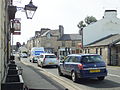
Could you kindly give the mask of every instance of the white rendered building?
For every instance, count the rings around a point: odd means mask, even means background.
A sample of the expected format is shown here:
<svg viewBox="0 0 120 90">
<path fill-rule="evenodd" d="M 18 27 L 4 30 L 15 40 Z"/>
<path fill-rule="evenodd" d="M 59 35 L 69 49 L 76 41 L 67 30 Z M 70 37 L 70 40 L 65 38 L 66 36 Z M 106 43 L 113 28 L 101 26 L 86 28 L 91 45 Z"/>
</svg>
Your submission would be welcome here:
<svg viewBox="0 0 120 90">
<path fill-rule="evenodd" d="M 111 34 L 116 34 L 120 33 L 120 19 L 118 18 L 117 17 L 117 10 L 105 10 L 105 12 L 103 18 L 104 19 L 99 20 L 96 22 L 89 25 L 83 29 L 83 45 L 86 45 L 91 43 L 102 38 L 107 36 Z"/>
</svg>

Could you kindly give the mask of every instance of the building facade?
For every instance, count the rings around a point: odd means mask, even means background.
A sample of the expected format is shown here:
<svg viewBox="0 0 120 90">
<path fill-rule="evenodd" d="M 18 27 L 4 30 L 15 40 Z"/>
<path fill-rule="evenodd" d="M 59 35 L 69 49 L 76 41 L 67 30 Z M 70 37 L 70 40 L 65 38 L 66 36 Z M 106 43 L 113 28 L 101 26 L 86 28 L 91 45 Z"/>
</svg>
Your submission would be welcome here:
<svg viewBox="0 0 120 90">
<path fill-rule="evenodd" d="M 27 47 L 30 51 L 32 47 L 44 47 L 44 48 L 46 52 L 55 53 L 57 55 L 60 53 L 58 52 L 60 48 L 61 48 L 65 50 L 65 48 L 69 48 L 73 50 L 71 52 L 77 53 L 76 52 L 80 53 L 79 52 L 79 50 L 77 51 L 76 49 L 80 49 L 79 44 L 80 42 L 81 44 L 81 35 L 79 34 L 64 34 L 64 27 L 61 25 L 59 25 L 59 29 L 53 30 L 51 30 L 47 28 L 42 28 L 41 31 L 37 31 L 35 32 L 35 36 L 31 38 L 31 39 L 27 41 Z"/>
<path fill-rule="evenodd" d="M 10 8 L 12 7 L 12 0 L 0 0 L 0 7 L 1 5 L 0 12 L 0 84 L 1 82 L 2 83 L 7 73 L 6 70 L 7 72 L 7 65 L 10 58 L 10 52 L 11 54 L 10 49 L 11 51 L 10 47 L 11 43 L 10 45 L 11 41 L 11 37 L 10 33 L 11 35 L 10 30 L 10 20 L 14 17 L 13 13 L 10 12 Z M 1 90 L 1 84 L 0 85 L 0 90 Z"/>
<path fill-rule="evenodd" d="M 105 37 L 111 34 L 116 34 L 120 33 L 120 29 L 119 31 L 120 27 L 120 19 L 118 18 L 117 17 L 117 10 L 105 10 L 104 15 L 102 19 L 97 21 L 98 22 L 93 23 L 89 25 L 83 29 L 83 44 L 86 45 L 99 39 L 103 37 Z"/>
<path fill-rule="evenodd" d="M 96 41 L 89 44 L 84 47 L 84 53 L 93 53 L 97 54 L 102 55 L 103 59 L 105 60 L 106 64 L 111 65 L 120 66 L 120 34 L 112 34 L 110 35 L 109 35 L 98 40 L 96 40 Z"/>
</svg>

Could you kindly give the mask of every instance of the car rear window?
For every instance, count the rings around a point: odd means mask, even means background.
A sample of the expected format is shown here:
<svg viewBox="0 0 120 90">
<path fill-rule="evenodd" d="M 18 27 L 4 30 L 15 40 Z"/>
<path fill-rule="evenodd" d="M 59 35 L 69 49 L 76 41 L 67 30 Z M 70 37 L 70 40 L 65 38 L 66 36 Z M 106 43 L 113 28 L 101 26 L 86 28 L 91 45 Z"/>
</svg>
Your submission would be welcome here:
<svg viewBox="0 0 120 90">
<path fill-rule="evenodd" d="M 45 58 L 56 58 L 56 56 L 54 55 L 45 55 Z"/>
<path fill-rule="evenodd" d="M 103 62 L 103 60 L 101 56 L 99 55 L 89 55 L 87 56 L 82 56 L 81 61 L 81 63 L 94 63 Z"/>
</svg>

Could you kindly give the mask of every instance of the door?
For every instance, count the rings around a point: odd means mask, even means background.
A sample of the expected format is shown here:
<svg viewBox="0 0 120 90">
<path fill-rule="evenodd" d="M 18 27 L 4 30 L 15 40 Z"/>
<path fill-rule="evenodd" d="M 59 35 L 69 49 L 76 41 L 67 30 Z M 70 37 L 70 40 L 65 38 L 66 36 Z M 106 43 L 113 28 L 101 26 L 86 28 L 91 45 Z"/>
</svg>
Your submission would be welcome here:
<svg viewBox="0 0 120 90">
<path fill-rule="evenodd" d="M 68 66 L 68 63 L 70 56 L 66 57 L 66 58 L 61 65 L 61 70 L 64 74 L 68 74 L 67 73 L 66 67 Z"/>
</svg>

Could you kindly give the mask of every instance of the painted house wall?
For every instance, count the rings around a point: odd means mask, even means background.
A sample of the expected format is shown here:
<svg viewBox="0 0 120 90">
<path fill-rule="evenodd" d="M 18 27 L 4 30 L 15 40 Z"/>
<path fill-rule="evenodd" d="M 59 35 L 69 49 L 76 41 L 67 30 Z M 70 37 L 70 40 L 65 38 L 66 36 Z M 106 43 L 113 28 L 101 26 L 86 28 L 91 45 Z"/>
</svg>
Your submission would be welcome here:
<svg viewBox="0 0 120 90">
<path fill-rule="evenodd" d="M 114 10 L 110 11 L 109 10 L 104 13 L 104 18 L 100 20 L 98 20 L 98 21 L 94 23 L 89 25 L 83 29 L 83 45 L 86 45 L 97 40 L 101 38 L 109 35 L 112 34 L 120 33 L 120 19 L 118 18 L 117 17 L 117 11 Z"/>
</svg>

